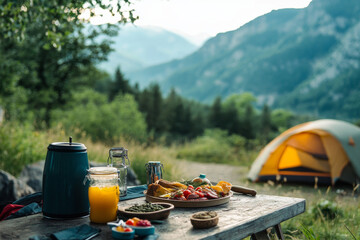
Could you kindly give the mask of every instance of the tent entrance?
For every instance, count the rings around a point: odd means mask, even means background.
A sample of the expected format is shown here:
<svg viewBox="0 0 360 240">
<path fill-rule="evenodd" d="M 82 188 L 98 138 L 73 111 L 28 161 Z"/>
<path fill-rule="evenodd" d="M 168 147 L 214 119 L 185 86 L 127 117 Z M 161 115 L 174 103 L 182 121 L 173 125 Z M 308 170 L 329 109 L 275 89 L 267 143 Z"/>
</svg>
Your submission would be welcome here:
<svg viewBox="0 0 360 240">
<path fill-rule="evenodd" d="M 278 171 L 282 171 L 286 169 L 298 168 L 309 169 L 313 170 L 310 172 L 318 171 L 316 172 L 330 173 L 330 166 L 328 161 L 327 160 L 315 158 L 312 154 L 303 151 L 295 148 L 291 146 L 287 146 L 284 151 L 279 161 L 278 166 Z M 307 171 L 301 171 L 303 173 Z"/>
<path fill-rule="evenodd" d="M 320 184 L 331 184 L 331 180 L 330 167 L 329 163 L 326 158 L 316 158 L 311 154 L 291 146 L 287 145 L 279 161 L 278 166 L 278 172 L 280 176 L 281 181 L 290 182 L 303 182 L 312 183 L 316 182 Z"/>
</svg>

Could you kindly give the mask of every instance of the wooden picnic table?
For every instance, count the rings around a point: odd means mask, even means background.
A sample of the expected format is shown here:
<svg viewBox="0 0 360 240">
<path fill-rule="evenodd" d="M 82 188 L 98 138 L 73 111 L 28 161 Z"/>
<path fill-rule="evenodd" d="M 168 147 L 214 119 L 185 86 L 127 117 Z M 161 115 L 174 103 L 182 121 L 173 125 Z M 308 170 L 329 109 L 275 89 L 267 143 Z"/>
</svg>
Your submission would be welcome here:
<svg viewBox="0 0 360 240">
<path fill-rule="evenodd" d="M 165 220 L 162 224 L 154 224 L 156 232 L 159 236 L 158 240 L 187 239 L 224 239 L 228 240 L 233 239 L 242 239 L 248 236 L 252 236 L 252 239 L 267 239 L 266 230 L 271 227 L 275 227 L 279 239 L 283 239 L 283 235 L 281 231 L 280 223 L 301 214 L 305 211 L 305 199 L 265 195 L 257 195 L 253 197 L 235 193 L 227 204 L 217 206 L 204 208 L 176 208 L 171 211 L 169 218 Z M 45 235 L 83 224 L 89 224 L 94 227 L 102 229 L 100 233 L 95 239 L 112 239 L 110 227 L 103 225 L 90 223 L 89 217 L 67 220 L 52 220 L 44 218 L 42 214 L 37 214 L 29 216 L 0 222 L 0 239 L 27 239 L 32 236 L 37 235 Z M 217 226 L 209 229 L 194 229 L 190 222 L 190 216 L 195 213 L 201 211 L 211 211 L 209 210 L 218 212 L 219 218 L 219 222 Z M 119 202 L 119 206 L 128 206 L 145 203 L 145 197 Z"/>
</svg>

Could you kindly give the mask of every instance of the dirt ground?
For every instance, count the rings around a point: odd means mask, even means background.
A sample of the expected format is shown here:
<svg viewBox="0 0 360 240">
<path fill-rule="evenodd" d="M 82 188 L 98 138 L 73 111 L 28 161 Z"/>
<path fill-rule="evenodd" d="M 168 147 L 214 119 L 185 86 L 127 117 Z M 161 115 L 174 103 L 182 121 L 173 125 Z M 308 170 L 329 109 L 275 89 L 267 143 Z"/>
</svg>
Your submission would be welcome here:
<svg viewBox="0 0 360 240">
<path fill-rule="evenodd" d="M 229 182 L 235 185 L 243 184 L 246 178 L 248 170 L 246 167 L 234 166 L 224 164 L 210 163 L 204 163 L 184 161 L 178 162 L 180 169 L 184 169 L 182 177 L 183 176 L 184 180 L 189 180 L 200 175 L 198 174 L 205 174 L 208 179 L 214 182 L 217 182 L 221 180 Z"/>
<path fill-rule="evenodd" d="M 181 161 L 177 162 L 179 169 L 184 169 L 182 175 L 184 179 L 181 180 L 189 180 L 197 176 L 201 173 L 206 174 L 207 178 L 214 182 L 222 180 L 232 183 L 234 185 L 238 185 L 254 189 L 260 194 L 305 198 L 308 203 L 315 202 L 321 198 L 329 198 L 337 200 L 340 202 L 346 201 L 350 205 L 354 204 L 357 205 L 359 198 L 359 192 L 354 192 L 352 188 L 348 186 L 322 186 L 298 184 L 282 183 L 275 183 L 271 182 L 265 183 L 254 183 L 247 180 L 247 175 L 249 171 L 249 167 L 226 165 L 227 164 L 207 163 Z"/>
</svg>

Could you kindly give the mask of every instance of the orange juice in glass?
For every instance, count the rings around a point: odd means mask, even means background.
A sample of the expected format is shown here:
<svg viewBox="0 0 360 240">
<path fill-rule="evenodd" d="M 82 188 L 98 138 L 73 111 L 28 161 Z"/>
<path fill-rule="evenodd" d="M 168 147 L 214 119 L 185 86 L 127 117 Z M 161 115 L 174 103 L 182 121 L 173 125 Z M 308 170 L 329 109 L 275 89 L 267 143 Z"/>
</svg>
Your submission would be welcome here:
<svg viewBox="0 0 360 240">
<path fill-rule="evenodd" d="M 94 167 L 89 169 L 89 174 L 90 184 L 88 194 L 89 194 L 90 212 L 90 218 L 91 222 L 98 223 L 106 223 L 117 219 L 117 206 L 119 199 L 120 192 L 118 184 L 118 173 L 116 168 L 108 167 Z"/>
</svg>

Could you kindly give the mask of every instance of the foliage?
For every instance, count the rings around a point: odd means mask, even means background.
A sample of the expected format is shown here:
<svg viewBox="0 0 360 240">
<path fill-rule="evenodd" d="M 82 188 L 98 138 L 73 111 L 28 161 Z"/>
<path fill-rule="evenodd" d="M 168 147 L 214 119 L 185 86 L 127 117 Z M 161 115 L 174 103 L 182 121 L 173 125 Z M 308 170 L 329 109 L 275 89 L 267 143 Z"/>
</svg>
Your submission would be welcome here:
<svg viewBox="0 0 360 240">
<path fill-rule="evenodd" d="M 216 97 L 210 109 L 208 118 L 210 127 L 214 128 L 218 128 L 226 130 L 230 134 L 235 134 L 240 135 L 248 139 L 254 139 L 257 133 L 256 129 L 258 129 L 257 122 L 256 120 L 257 116 L 255 109 L 253 105 L 256 101 L 256 98 L 250 93 L 244 93 L 240 94 L 233 94 L 226 98 L 224 102 L 222 102 L 220 97 Z"/>
<path fill-rule="evenodd" d="M 4 122 L 0 127 L 0 168 L 14 175 L 19 174 L 23 167 L 28 164 L 44 159 L 46 155 L 46 145 L 41 145 L 46 138 L 45 134 L 41 132 L 35 131 L 31 125 L 27 124 L 22 124 L 18 122 Z"/>
<path fill-rule="evenodd" d="M 120 15 L 119 22 L 123 23 L 135 20 L 132 9 L 128 10 L 122 8 L 131 3 L 127 0 L 108 1 L 106 4 L 99 0 L 93 1 L 84 0 L 80 1 L 58 1 L 52 0 L 44 2 L 39 0 L 24 0 L 22 1 L 2 1 L 0 15 L 0 63 L 2 82 L 0 90 L 0 94 L 6 108 L 9 104 L 12 96 L 18 88 L 26 88 L 25 97 L 27 108 L 35 113 L 37 128 L 42 127 L 42 123 L 49 127 L 51 110 L 61 108 L 70 98 L 73 90 L 79 88 L 80 84 L 79 80 L 85 69 L 92 68 L 95 63 L 106 59 L 107 54 L 111 51 L 110 42 L 105 40 L 100 43 L 95 41 L 99 34 L 110 35 L 116 34 L 118 28 L 116 24 L 89 28 L 89 34 L 85 35 L 83 29 L 85 20 L 81 14 L 87 12 L 91 16 L 95 16 L 95 9 L 101 9 L 111 14 L 116 14 Z M 7 108 L 7 119 L 14 119 L 18 116 L 13 116 L 13 111 Z"/>
<path fill-rule="evenodd" d="M 102 15 L 109 14 L 113 16 L 118 13 L 119 17 L 119 22 L 125 23 L 129 21 L 134 21 L 138 18 L 134 16 L 134 9 L 123 10 L 124 7 L 131 4 L 129 0 L 112 0 L 105 3 L 99 0 L 91 1 L 87 0 L 75 1 L 68 0 L 64 1 L 48 0 L 46 3 L 40 0 L 34 0 L 30 1 L 26 0 L 16 1 L 5 1 L 1 1 L 0 26 L 2 39 L 11 39 L 17 41 L 23 41 L 26 37 L 27 31 L 30 26 L 35 23 L 37 24 L 41 23 L 44 30 L 46 30 L 46 35 L 43 36 L 46 38 L 46 45 L 43 46 L 47 48 L 51 46 L 60 47 L 65 43 L 61 41 L 70 33 L 61 31 L 61 28 L 68 24 L 78 25 L 85 20 L 82 14 L 85 13 L 89 15 L 88 17 L 98 17 Z M 103 11 L 94 11 L 100 9 Z"/>
<path fill-rule="evenodd" d="M 115 79 L 113 83 L 109 84 L 109 99 L 112 100 L 116 97 L 115 96 L 119 94 L 119 93 L 124 94 L 129 93 L 127 94 L 132 94 L 133 92 L 133 90 L 129 83 L 129 80 L 125 79 L 124 75 L 123 74 L 120 70 L 120 67 L 118 67 L 115 72 Z"/>
<path fill-rule="evenodd" d="M 347 119 L 358 120 L 360 115 L 360 108 L 359 101 L 360 91 L 359 93 L 360 83 L 358 80 L 360 75 L 360 69 L 350 69 L 343 72 L 336 77 L 320 83 L 318 87 L 310 89 L 304 95 L 301 90 L 305 88 L 300 88 L 291 94 L 286 94 L 276 102 L 276 106 L 281 106 L 290 109 L 299 113 L 309 112 L 313 115 L 325 115 L 331 118 Z"/>
<path fill-rule="evenodd" d="M 271 112 L 269 106 L 265 104 L 262 110 L 261 115 L 261 119 L 260 117 L 261 122 L 260 126 L 261 132 L 261 139 L 266 143 L 271 140 L 270 135 L 269 137 L 272 126 L 270 112 Z"/>
<path fill-rule="evenodd" d="M 183 146 L 178 148 L 177 154 L 177 158 L 184 159 L 191 161 L 208 162 L 220 163 L 224 163 L 249 166 L 257 153 L 257 148 L 253 146 L 254 142 L 246 139 L 238 135 L 229 135 L 226 131 L 218 129 L 206 129 L 203 136 L 198 137 L 192 141 L 187 143 Z"/>
<path fill-rule="evenodd" d="M 312 240 L 320 240 L 320 238 L 316 236 L 311 228 L 309 229 L 304 226 L 302 226 L 301 230 L 304 235 L 307 238 L 305 239 Z"/>
<path fill-rule="evenodd" d="M 94 141 L 100 141 L 110 145 L 119 141 L 121 137 L 127 139 L 133 139 L 139 141 L 144 141 L 146 138 L 146 125 L 143 116 L 137 109 L 137 105 L 132 95 L 118 95 L 112 102 L 108 103 L 106 95 L 90 90 L 85 90 L 77 94 L 67 110 L 61 111 L 54 111 L 53 118 L 57 122 L 53 122 L 53 126 L 61 123 L 70 135 L 77 135 L 78 138 L 85 134 Z"/>
<path fill-rule="evenodd" d="M 290 235 L 292 239 L 327 239 L 331 240 L 342 239 L 356 239 L 354 236 L 360 237 L 360 233 L 357 224 L 360 220 L 360 214 L 359 205 L 357 199 L 352 196 L 336 196 L 335 190 L 334 192 L 329 194 L 327 190 L 325 194 L 320 193 L 320 189 L 318 192 L 311 189 L 301 189 L 297 194 L 293 192 L 291 194 L 287 193 L 287 196 L 291 195 L 293 196 L 300 195 L 306 199 L 307 211 L 293 219 L 286 221 L 282 224 L 284 234 L 289 236 Z M 282 191 L 286 192 L 287 188 Z M 318 200 L 319 196 L 322 200 Z"/>
<path fill-rule="evenodd" d="M 177 156 L 179 158 L 191 160 L 191 161 L 212 162 L 220 163 L 225 161 L 229 162 L 234 161 L 234 159 L 231 153 L 231 148 L 227 142 L 223 140 L 227 137 L 227 132 L 222 130 L 216 130 L 214 131 L 206 130 L 203 136 L 196 138 L 193 142 L 189 143 L 181 150 L 179 152 Z"/>
<path fill-rule="evenodd" d="M 149 87 L 150 88 L 144 89 L 144 90 L 139 96 L 139 108 L 145 115 L 148 128 L 149 131 L 153 130 L 154 131 L 158 133 L 164 131 L 163 111 L 163 100 L 159 85 L 155 84 L 154 84 Z"/>
<path fill-rule="evenodd" d="M 249 92 L 244 92 L 246 93 L 238 94 L 233 94 L 229 96 L 225 99 L 224 104 L 223 104 L 225 108 L 231 106 L 235 106 L 241 116 L 246 114 L 246 109 L 249 107 L 253 107 L 253 106 L 257 101 L 256 97 L 251 93 Z"/>
<path fill-rule="evenodd" d="M 337 217 L 342 217 L 343 215 L 342 211 L 337 205 L 335 202 L 332 202 L 328 200 L 323 200 L 325 199 L 321 200 L 315 205 L 310 209 L 311 213 L 315 216 L 313 217 L 320 217 L 331 220 L 336 218 Z"/>
<path fill-rule="evenodd" d="M 28 124 L 21 124 L 17 122 L 7 123 L 0 125 L 0 157 L 0 169 L 7 171 L 13 175 L 17 176 L 26 165 L 32 163 L 45 159 L 48 145 L 53 142 L 62 142 L 67 141 L 68 136 L 62 127 L 58 125 L 46 131 L 38 131 Z M 129 158 L 131 163 L 131 167 L 135 172 L 142 183 L 146 183 L 145 163 L 149 161 L 161 161 L 164 165 L 164 178 L 171 180 L 175 180 L 179 173 L 174 165 L 175 159 L 173 156 L 173 151 L 159 146 L 155 146 L 150 148 L 143 145 L 136 141 L 128 141 L 121 139 L 109 145 L 99 142 L 94 143 L 91 139 L 84 136 L 78 138 L 73 138 L 78 142 L 84 143 L 87 149 L 89 162 L 96 162 L 106 164 L 109 149 L 114 146 L 123 146 L 129 150 Z"/>
<path fill-rule="evenodd" d="M 221 117 L 222 113 L 222 107 L 221 96 L 220 98 L 219 96 L 215 98 L 210 110 L 209 117 L 210 126 L 214 128 L 221 128 L 222 126 L 222 121 Z"/>
<path fill-rule="evenodd" d="M 295 116 L 294 115 L 291 111 L 283 109 L 274 109 L 271 113 L 271 120 L 274 125 L 275 126 L 277 127 L 279 132 L 283 132 L 289 128 L 293 125 L 292 122 Z"/>
<path fill-rule="evenodd" d="M 205 106 L 200 104 L 197 102 L 187 100 L 178 95 L 174 89 L 169 94 L 166 98 L 163 98 L 159 85 L 153 84 L 141 91 L 133 90 L 139 105 L 139 109 L 145 116 L 149 134 L 158 140 L 161 139 L 167 143 L 176 142 L 182 142 L 187 139 L 191 139 L 201 134 L 206 126 L 205 121 Z"/>
</svg>

